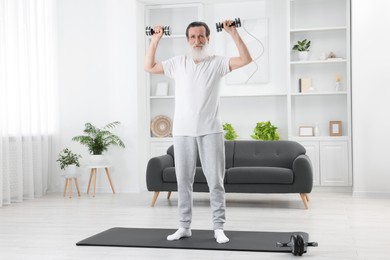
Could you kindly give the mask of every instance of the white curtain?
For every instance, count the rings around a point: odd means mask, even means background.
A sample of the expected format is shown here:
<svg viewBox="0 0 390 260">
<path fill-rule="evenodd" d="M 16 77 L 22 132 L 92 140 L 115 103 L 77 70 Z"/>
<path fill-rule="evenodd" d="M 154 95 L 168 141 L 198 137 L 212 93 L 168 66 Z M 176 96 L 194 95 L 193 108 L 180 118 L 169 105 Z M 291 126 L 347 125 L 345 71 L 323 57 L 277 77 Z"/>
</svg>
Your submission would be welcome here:
<svg viewBox="0 0 390 260">
<path fill-rule="evenodd" d="M 54 126 L 56 93 L 57 80 L 56 71 L 57 65 L 56 61 L 55 12 L 55 0 L 0 0 L 0 206 L 41 196 L 46 193 L 49 181 L 50 149 Z"/>
</svg>

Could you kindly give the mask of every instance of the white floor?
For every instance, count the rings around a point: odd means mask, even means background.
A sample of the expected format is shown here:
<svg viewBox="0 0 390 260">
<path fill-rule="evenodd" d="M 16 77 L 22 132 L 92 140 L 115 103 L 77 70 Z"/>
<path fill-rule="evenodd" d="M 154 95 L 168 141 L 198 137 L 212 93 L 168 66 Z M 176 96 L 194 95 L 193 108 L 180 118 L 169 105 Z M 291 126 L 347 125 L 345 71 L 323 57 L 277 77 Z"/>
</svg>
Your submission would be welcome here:
<svg viewBox="0 0 390 260">
<path fill-rule="evenodd" d="M 62 194 L 56 193 L 40 198 L 10 205 L 0 208 L 0 259 L 8 260 L 17 259 L 84 259 L 171 259 L 185 260 L 190 259 L 241 259 L 297 259 L 290 253 L 263 253 L 224 251 L 157 249 L 101 247 L 78 247 L 74 243 L 97 233 L 113 227 L 177 228 L 177 198 L 175 193 L 169 202 L 162 193 L 154 208 L 149 207 L 152 193 L 132 194 L 96 194 L 95 198 L 82 193 L 80 198 L 63 198 Z M 304 210 L 299 195 L 263 195 L 227 194 L 227 218 L 225 230 L 275 231 L 304 231 L 310 233 L 310 240 L 319 242 L 319 247 L 310 249 L 302 256 L 306 259 L 347 259 L 390 259 L 390 253 L 388 247 L 390 243 L 390 204 L 388 199 L 354 198 L 349 194 L 313 192 L 310 196 L 310 210 Z M 194 197 L 193 229 L 211 229 L 211 216 L 207 194 L 196 193 Z"/>
</svg>

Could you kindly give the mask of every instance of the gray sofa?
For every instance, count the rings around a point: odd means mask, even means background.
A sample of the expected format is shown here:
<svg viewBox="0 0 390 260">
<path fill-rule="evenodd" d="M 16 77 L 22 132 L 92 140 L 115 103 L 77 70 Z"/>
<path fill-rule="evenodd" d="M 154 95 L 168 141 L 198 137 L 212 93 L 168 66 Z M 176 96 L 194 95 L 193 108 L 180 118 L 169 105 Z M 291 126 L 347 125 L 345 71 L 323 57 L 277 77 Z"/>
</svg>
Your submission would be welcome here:
<svg viewBox="0 0 390 260">
<path fill-rule="evenodd" d="M 298 143 L 293 141 L 241 141 L 225 141 L 226 172 L 224 181 L 225 191 L 228 193 L 299 193 L 306 209 L 308 209 L 308 193 L 312 192 L 313 178 L 311 163 L 307 155 L 304 147 Z M 177 185 L 174 164 L 174 152 L 173 145 L 167 149 L 167 154 L 150 159 L 147 166 L 146 177 L 146 181 L 148 190 L 154 192 L 151 206 L 154 206 L 160 192 L 164 191 L 168 192 L 168 200 L 172 191 L 177 191 Z M 202 170 L 200 161 L 198 156 L 197 166 L 193 188 L 193 192 L 209 192 L 206 180 Z"/>
</svg>

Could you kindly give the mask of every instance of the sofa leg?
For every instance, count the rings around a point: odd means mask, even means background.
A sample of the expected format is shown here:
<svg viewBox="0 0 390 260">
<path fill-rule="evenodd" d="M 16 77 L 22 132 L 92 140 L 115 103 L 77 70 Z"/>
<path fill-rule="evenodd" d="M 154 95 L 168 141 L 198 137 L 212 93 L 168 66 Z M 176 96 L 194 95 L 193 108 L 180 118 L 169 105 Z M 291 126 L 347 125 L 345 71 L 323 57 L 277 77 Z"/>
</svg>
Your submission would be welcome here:
<svg viewBox="0 0 390 260">
<path fill-rule="evenodd" d="M 167 199 L 169 200 L 171 196 L 171 193 L 173 192 L 169 191 L 167 195 Z"/>
<path fill-rule="evenodd" d="M 156 201 L 159 195 L 159 192 L 155 191 L 152 199 L 151 207 L 154 207 Z"/>
<path fill-rule="evenodd" d="M 308 209 L 308 197 L 307 193 L 300 193 L 300 195 L 305 207 L 305 209 Z"/>
</svg>

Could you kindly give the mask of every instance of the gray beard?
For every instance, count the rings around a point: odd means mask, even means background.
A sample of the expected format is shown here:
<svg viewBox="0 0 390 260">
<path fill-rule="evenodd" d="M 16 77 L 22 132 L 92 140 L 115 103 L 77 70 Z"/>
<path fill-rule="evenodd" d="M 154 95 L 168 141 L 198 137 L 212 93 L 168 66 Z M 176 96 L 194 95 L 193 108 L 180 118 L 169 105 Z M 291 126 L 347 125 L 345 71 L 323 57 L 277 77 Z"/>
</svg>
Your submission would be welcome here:
<svg viewBox="0 0 390 260">
<path fill-rule="evenodd" d="M 202 48 L 201 50 L 198 50 L 194 48 L 190 45 L 188 45 L 188 57 L 189 57 L 196 61 L 202 61 L 208 57 L 209 56 L 207 51 L 208 47 L 208 43 L 206 43 Z"/>
</svg>

